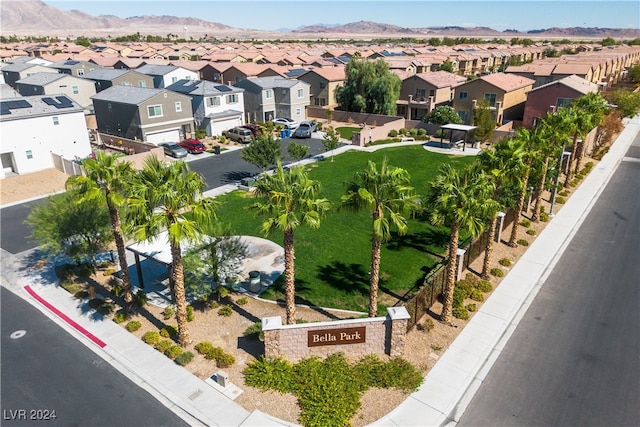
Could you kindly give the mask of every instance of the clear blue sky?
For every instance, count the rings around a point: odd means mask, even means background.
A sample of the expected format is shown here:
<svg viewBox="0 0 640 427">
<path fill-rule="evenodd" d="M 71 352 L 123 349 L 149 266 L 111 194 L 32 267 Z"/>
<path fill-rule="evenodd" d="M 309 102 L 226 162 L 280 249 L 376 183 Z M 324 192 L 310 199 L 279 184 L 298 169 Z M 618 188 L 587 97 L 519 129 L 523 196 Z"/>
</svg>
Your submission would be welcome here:
<svg viewBox="0 0 640 427">
<path fill-rule="evenodd" d="M 199 1 L 155 0 L 116 1 L 100 0 L 69 1 L 65 0 L 44 0 L 48 4 L 62 10 L 75 9 L 93 15 L 113 15 L 123 18 L 140 15 L 169 15 L 181 17 L 194 17 L 238 28 L 250 28 L 263 30 L 292 29 L 305 25 L 322 24 L 344 24 L 362 20 L 408 27 L 457 26 L 467 27 L 484 26 L 500 31 L 511 29 L 524 31 L 554 27 L 640 28 L 640 0 L 606 1 L 563 1 L 541 0 L 535 1 L 507 0 L 486 1 L 480 0 L 438 0 L 389 1 L 363 0 L 342 1 L 336 0 L 247 1 L 241 0 L 227 1 L 203 0 Z"/>
</svg>

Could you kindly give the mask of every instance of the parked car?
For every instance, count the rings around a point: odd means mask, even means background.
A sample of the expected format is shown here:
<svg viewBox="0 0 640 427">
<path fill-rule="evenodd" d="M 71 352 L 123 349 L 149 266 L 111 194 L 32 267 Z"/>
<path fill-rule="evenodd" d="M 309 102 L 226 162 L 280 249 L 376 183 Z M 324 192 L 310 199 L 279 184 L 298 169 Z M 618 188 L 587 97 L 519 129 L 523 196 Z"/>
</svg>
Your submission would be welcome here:
<svg viewBox="0 0 640 427">
<path fill-rule="evenodd" d="M 205 151 L 206 147 L 199 140 L 195 139 L 186 139 L 177 144 L 189 152 L 187 153 L 194 154 L 199 154 Z"/>
<path fill-rule="evenodd" d="M 246 124 L 240 127 L 250 129 L 254 137 L 256 137 L 260 134 L 262 133 L 262 129 L 259 125 L 253 124 Z"/>
<path fill-rule="evenodd" d="M 253 133 L 250 129 L 243 127 L 235 127 L 223 132 L 224 136 L 234 141 L 242 143 L 250 143 L 253 137 Z"/>
<path fill-rule="evenodd" d="M 162 143 L 158 145 L 163 147 L 165 155 L 176 158 L 183 158 L 187 156 L 188 152 L 182 147 L 176 143 Z"/>
<path fill-rule="evenodd" d="M 293 133 L 291 137 L 298 138 L 310 138 L 315 131 L 317 126 L 315 122 L 311 121 L 302 121 Z"/>
<path fill-rule="evenodd" d="M 299 123 L 296 121 L 290 118 L 275 118 L 271 121 L 277 126 L 278 125 L 282 126 L 286 129 L 294 129 L 298 127 Z"/>
</svg>

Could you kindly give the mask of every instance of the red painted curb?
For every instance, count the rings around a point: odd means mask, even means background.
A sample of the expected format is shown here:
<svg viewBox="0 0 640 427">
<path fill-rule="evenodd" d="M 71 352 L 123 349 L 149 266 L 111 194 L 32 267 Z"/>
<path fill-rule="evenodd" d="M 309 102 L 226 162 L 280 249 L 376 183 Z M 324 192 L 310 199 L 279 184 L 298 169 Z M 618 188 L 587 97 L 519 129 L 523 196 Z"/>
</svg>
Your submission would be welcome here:
<svg viewBox="0 0 640 427">
<path fill-rule="evenodd" d="M 63 313 L 61 311 L 45 300 L 34 291 L 27 284 L 24 288 L 30 295 L 46 307 L 55 314 L 77 330 L 84 335 L 101 348 L 107 347 L 105 343 L 80 325 Z"/>
</svg>

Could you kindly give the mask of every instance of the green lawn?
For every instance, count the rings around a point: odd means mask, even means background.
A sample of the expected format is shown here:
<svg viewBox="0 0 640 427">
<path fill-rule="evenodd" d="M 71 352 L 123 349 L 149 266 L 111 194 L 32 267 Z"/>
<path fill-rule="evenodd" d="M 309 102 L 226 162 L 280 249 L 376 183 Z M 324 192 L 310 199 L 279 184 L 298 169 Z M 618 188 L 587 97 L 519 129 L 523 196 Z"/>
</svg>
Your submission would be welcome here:
<svg viewBox="0 0 640 427">
<path fill-rule="evenodd" d="M 340 137 L 346 139 L 351 140 L 352 136 L 353 133 L 361 130 L 361 128 L 359 127 L 339 127 L 335 129 L 340 135 Z"/>
<path fill-rule="evenodd" d="M 369 160 L 380 164 L 385 155 L 390 165 L 408 169 L 417 193 L 423 195 L 443 162 L 450 162 L 461 167 L 473 161 L 473 157 L 454 157 L 425 151 L 420 145 L 379 150 L 373 153 L 349 152 L 336 156 L 334 162 L 327 160 L 305 166 L 312 178 L 318 180 L 323 184 L 321 196 L 333 201 L 334 209 L 323 219 L 321 227 L 317 230 L 301 227 L 295 231 L 296 279 L 296 292 L 299 303 L 367 312 L 370 256 L 371 251 L 370 214 L 366 212 L 356 214 L 346 211 L 336 211 L 340 198 L 346 188 L 345 183 L 351 179 L 355 171 L 363 170 Z M 380 314 L 385 314 L 384 305 L 391 305 L 422 280 L 425 275 L 440 259 L 428 252 L 442 253 L 448 242 L 448 230 L 436 229 L 426 222 L 412 218 L 409 223 L 409 234 L 400 237 L 396 236 L 383 247 L 381 260 L 380 305 Z M 222 202 L 218 211 L 219 219 L 230 224 L 234 234 L 264 236 L 259 228 L 263 219 L 245 208 L 254 201 L 241 190 L 217 198 Z M 282 278 L 262 296 L 272 299 L 283 299 Z M 269 238 L 282 246 L 283 234 L 272 234 Z"/>
</svg>

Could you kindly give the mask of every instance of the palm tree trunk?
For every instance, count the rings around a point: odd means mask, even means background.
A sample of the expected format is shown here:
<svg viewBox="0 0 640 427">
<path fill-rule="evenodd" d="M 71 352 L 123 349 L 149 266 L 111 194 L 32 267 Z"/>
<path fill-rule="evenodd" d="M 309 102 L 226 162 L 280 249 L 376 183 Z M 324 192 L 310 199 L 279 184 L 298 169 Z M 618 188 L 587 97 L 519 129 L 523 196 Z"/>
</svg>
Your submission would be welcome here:
<svg viewBox="0 0 640 427">
<path fill-rule="evenodd" d="M 493 253 L 493 248 L 494 236 L 496 231 L 497 225 L 497 215 L 494 215 L 491 220 L 490 226 L 488 232 L 488 236 L 487 243 L 485 249 L 485 254 L 483 262 L 483 267 L 481 275 L 482 279 L 489 279 L 489 273 L 491 260 Z"/>
<path fill-rule="evenodd" d="M 576 156 L 574 173 L 577 174 L 580 172 L 581 164 L 584 155 L 584 151 L 585 141 L 583 140 L 578 144 Z"/>
<path fill-rule="evenodd" d="M 577 140 L 578 134 L 575 134 L 573 140 L 573 148 L 569 157 L 567 168 L 567 171 L 564 184 L 564 187 L 568 187 L 572 177 L 572 168 L 573 162 L 575 158 L 577 149 Z"/>
<path fill-rule="evenodd" d="M 111 221 L 114 238 L 116 245 L 123 284 L 123 296 L 125 303 L 125 312 L 129 315 L 133 309 L 133 300 L 130 277 L 126 257 L 126 252 L 119 214 L 117 208 L 113 204 L 109 202 L 109 197 L 107 197 L 107 203 Z"/>
<path fill-rule="evenodd" d="M 186 294 L 184 286 L 184 276 L 180 244 L 171 242 L 170 243 L 172 258 L 172 264 L 171 273 L 174 286 L 176 309 L 176 317 L 178 329 L 178 344 L 183 347 L 185 347 L 191 342 L 187 325 Z"/>
<path fill-rule="evenodd" d="M 445 286 L 443 306 L 440 318 L 442 322 L 449 323 L 451 322 L 452 312 L 453 294 L 455 286 L 455 277 L 457 266 L 457 257 L 458 243 L 460 227 L 460 223 L 454 223 L 452 227 L 449 245 L 449 257 L 447 267 L 447 278 Z"/>
<path fill-rule="evenodd" d="M 523 188 L 519 196 L 518 202 L 516 207 L 516 211 L 517 215 L 513 223 L 510 238 L 508 244 L 511 247 L 517 247 L 517 238 L 519 226 L 519 220 L 524 204 L 526 196 L 529 176 L 529 168 L 531 160 L 529 160 L 527 170 L 523 180 Z"/>
<path fill-rule="evenodd" d="M 550 157 L 546 156 L 544 161 L 544 165 L 542 170 L 542 174 L 540 178 L 540 182 L 537 189 L 537 194 L 534 207 L 534 210 L 531 218 L 533 222 L 539 222 L 539 217 L 543 193 L 545 188 L 545 184 L 548 166 L 549 158 Z"/>
<path fill-rule="evenodd" d="M 286 324 L 295 324 L 295 278 L 294 274 L 295 270 L 294 243 L 294 234 L 293 229 L 288 229 L 284 231 L 285 272 L 285 291 L 286 313 Z"/>
<path fill-rule="evenodd" d="M 372 250 L 370 271 L 371 269 L 370 278 L 370 292 L 368 313 L 369 317 L 375 317 L 377 314 L 377 301 L 379 282 L 379 273 L 381 246 L 381 240 L 374 236 L 372 239 Z"/>
</svg>

